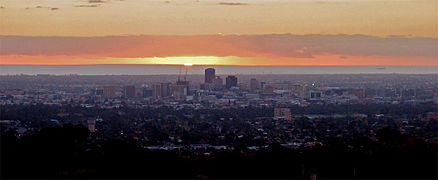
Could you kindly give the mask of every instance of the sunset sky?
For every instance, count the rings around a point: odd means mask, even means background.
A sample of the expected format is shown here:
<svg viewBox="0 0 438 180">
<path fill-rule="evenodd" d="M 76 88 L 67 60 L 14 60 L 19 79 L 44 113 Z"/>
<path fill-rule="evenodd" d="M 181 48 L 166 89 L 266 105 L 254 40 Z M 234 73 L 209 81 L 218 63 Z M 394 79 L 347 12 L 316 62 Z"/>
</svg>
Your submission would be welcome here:
<svg viewBox="0 0 438 180">
<path fill-rule="evenodd" d="M 185 63 L 228 65 L 412 65 L 438 66 L 438 1 L 434 0 L 245 0 L 73 0 L 0 0 L 0 64 L 181 64 Z"/>
</svg>

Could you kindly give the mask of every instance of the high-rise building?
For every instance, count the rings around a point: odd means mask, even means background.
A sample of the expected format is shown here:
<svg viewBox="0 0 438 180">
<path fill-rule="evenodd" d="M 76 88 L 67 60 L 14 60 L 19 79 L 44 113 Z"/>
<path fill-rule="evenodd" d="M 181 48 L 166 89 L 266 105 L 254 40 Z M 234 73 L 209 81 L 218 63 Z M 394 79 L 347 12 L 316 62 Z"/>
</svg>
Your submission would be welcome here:
<svg viewBox="0 0 438 180">
<path fill-rule="evenodd" d="M 104 86 L 103 89 L 103 94 L 104 98 L 115 98 L 116 94 L 115 96 L 115 86 Z"/>
<path fill-rule="evenodd" d="M 177 85 L 184 88 L 184 92 L 185 92 L 184 94 L 185 96 L 188 95 L 190 82 L 188 81 L 177 81 L 176 84 Z M 171 94 L 172 96 L 173 94 L 171 92 Z M 172 89 L 170 91 L 172 92 Z"/>
<path fill-rule="evenodd" d="M 162 97 L 166 97 L 170 96 L 170 87 L 171 83 L 161 83 L 161 95 Z"/>
<path fill-rule="evenodd" d="M 183 99 L 186 95 L 187 97 L 187 86 L 183 85 L 172 85 L 170 86 L 171 92 L 171 96 L 177 99 Z"/>
<path fill-rule="evenodd" d="M 250 81 L 250 89 L 252 90 L 256 90 L 260 88 L 260 85 L 258 81 L 254 78 L 253 77 Z"/>
<path fill-rule="evenodd" d="M 143 88 L 143 98 L 146 98 L 154 96 L 153 95 L 153 93 L 152 89 L 147 88 Z"/>
<path fill-rule="evenodd" d="M 302 99 L 306 99 L 310 98 L 310 94 L 309 87 L 307 85 L 303 85 L 302 87 L 301 96 Z"/>
<path fill-rule="evenodd" d="M 207 68 L 209 69 L 205 69 L 205 83 L 213 83 L 214 80 L 216 76 L 215 73 L 215 69 L 213 68 Z"/>
<path fill-rule="evenodd" d="M 125 91 L 125 97 L 132 98 L 134 98 L 136 94 L 136 87 L 132 85 L 127 85 L 129 86 L 125 86 L 124 93 Z"/>
<path fill-rule="evenodd" d="M 274 111 L 274 119 L 279 120 L 291 120 L 291 112 L 289 108 L 275 108 Z"/>
<path fill-rule="evenodd" d="M 216 77 L 213 81 L 213 87 L 215 90 L 219 90 L 223 88 L 223 81 L 221 77 L 220 76 L 216 76 Z"/>
<path fill-rule="evenodd" d="M 228 76 L 226 79 L 226 88 L 229 89 L 232 87 L 236 87 L 237 85 L 237 77 L 235 76 Z"/>
<path fill-rule="evenodd" d="M 103 96 L 104 92 L 102 88 L 97 88 L 95 89 L 93 94 L 96 95 L 98 95 Z"/>
<path fill-rule="evenodd" d="M 162 96 L 161 91 L 162 93 L 162 88 L 161 84 L 154 84 L 152 87 L 152 97 L 155 99 L 160 99 Z"/>
</svg>

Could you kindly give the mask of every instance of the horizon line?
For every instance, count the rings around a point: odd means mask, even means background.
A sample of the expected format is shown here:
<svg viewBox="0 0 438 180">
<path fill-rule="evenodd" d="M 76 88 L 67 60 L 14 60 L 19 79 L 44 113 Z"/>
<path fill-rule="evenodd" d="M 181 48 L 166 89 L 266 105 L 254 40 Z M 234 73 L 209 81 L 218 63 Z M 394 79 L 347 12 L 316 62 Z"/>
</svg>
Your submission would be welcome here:
<svg viewBox="0 0 438 180">
<path fill-rule="evenodd" d="M 282 65 L 236 65 L 216 64 L 194 64 L 189 67 L 200 66 L 230 66 L 245 67 L 243 66 L 251 67 L 268 66 L 272 67 L 281 66 L 305 66 L 326 67 L 331 67 L 329 66 L 338 67 L 361 66 L 363 67 L 370 66 L 387 66 L 412 67 L 427 67 L 436 66 L 438 69 L 438 64 L 434 65 L 376 65 L 372 64 L 368 65 L 286 65 L 288 64 Z M 103 65 L 107 66 L 108 65 L 118 65 L 123 66 L 128 65 L 134 65 L 155 66 L 186 66 L 183 64 L 0 64 L 0 66 L 94 66 Z"/>
<path fill-rule="evenodd" d="M 228 75 L 237 76 L 243 76 L 258 75 L 262 76 L 277 75 L 438 75 L 438 71 L 437 73 L 423 73 L 425 74 L 417 73 L 394 73 L 396 72 L 390 73 L 365 73 L 361 72 L 363 73 L 317 73 L 313 74 L 293 73 L 280 73 L 264 74 L 260 73 L 246 74 L 218 74 L 216 75 L 225 76 L 230 76 Z M 32 74 L 26 74 L 23 73 L 19 74 L 0 74 L 0 76 L 18 76 L 22 75 L 33 76 L 41 75 L 60 76 L 67 76 L 71 75 L 80 76 L 178 76 L 178 74 L 73 74 L 52 74 L 48 73 Z M 202 74 L 189 74 L 186 76 L 204 76 L 205 74 L 200 73 Z"/>
<path fill-rule="evenodd" d="M 190 34 L 123 34 L 101 35 L 92 36 L 74 35 L 28 35 L 22 34 L 24 35 L 10 34 L 0 34 L 0 36 L 9 37 L 58 37 L 67 38 L 71 37 L 88 38 L 92 38 L 97 37 L 95 38 L 110 37 L 117 37 L 138 36 L 252 36 L 275 35 L 292 35 L 301 36 L 318 35 L 335 36 L 340 35 L 355 36 L 359 35 L 361 36 L 365 36 L 385 38 L 395 38 L 399 37 L 408 38 L 438 38 L 438 35 L 430 36 L 414 36 L 410 34 L 399 35 L 395 34 L 391 35 L 390 34 L 384 35 L 367 34 L 361 33 L 306 33 L 289 33 L 265 33 L 243 34 L 237 34 L 233 33 L 229 34 L 217 33 L 216 34 L 212 33 Z"/>
</svg>

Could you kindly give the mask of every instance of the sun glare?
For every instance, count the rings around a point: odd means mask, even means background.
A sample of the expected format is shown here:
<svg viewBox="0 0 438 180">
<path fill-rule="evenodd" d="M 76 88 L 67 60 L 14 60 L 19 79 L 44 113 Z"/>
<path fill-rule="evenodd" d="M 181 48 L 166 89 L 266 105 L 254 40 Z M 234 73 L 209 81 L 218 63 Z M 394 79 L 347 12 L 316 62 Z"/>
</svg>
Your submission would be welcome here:
<svg viewBox="0 0 438 180">
<path fill-rule="evenodd" d="M 192 66 L 196 64 L 197 65 L 203 65 L 220 64 L 220 57 L 212 56 L 181 56 L 177 57 L 159 57 L 145 58 L 143 59 L 149 63 L 156 64 L 170 64 L 177 65 Z"/>
</svg>

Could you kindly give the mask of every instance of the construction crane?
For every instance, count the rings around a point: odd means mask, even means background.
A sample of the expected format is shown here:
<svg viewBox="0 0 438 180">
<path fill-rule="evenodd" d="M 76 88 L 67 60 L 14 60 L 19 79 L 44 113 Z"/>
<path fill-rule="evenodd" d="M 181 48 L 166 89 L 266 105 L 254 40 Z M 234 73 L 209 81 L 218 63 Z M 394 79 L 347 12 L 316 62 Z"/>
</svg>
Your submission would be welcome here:
<svg viewBox="0 0 438 180">
<path fill-rule="evenodd" d="M 184 81 L 187 81 L 188 68 L 189 67 L 185 66 L 185 70 L 187 70 L 185 72 Z"/>
<path fill-rule="evenodd" d="M 178 84 L 188 84 L 187 79 L 188 71 L 189 67 L 190 67 L 194 64 L 188 63 L 184 63 L 184 65 L 183 66 L 180 66 L 178 77 L 177 85 Z M 181 79 L 182 67 L 184 67 L 185 68 L 184 81 L 181 81 Z"/>
<path fill-rule="evenodd" d="M 180 79 L 182 68 L 184 66 L 180 66 L 179 70 L 178 79 L 178 83 L 180 80 Z"/>
</svg>

